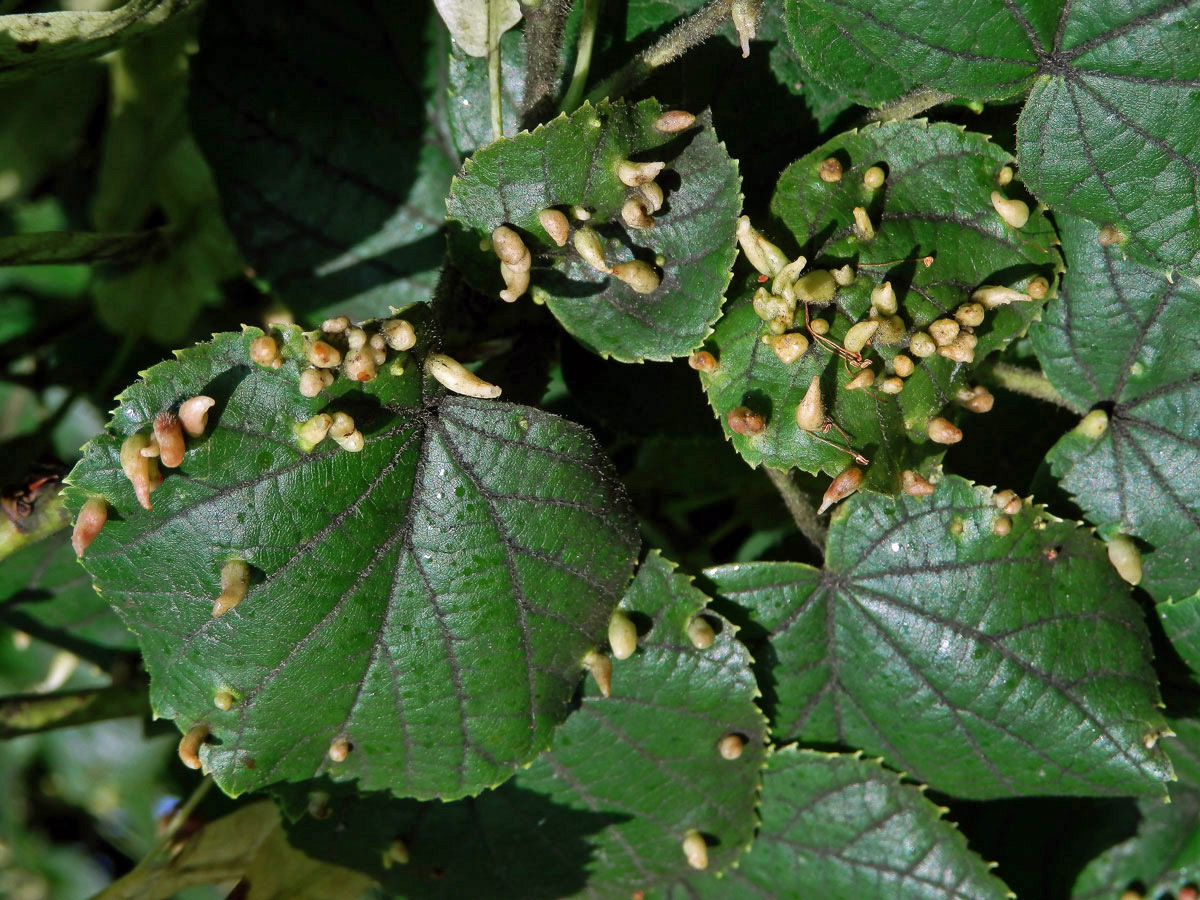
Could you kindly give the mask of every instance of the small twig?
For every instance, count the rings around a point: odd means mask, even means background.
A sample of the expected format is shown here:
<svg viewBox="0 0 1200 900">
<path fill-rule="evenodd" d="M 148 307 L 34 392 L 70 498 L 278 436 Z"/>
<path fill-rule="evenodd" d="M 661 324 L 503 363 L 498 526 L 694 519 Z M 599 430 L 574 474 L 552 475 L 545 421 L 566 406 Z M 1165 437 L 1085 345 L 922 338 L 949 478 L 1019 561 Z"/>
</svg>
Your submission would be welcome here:
<svg viewBox="0 0 1200 900">
<path fill-rule="evenodd" d="M 996 363 L 980 372 L 982 377 L 996 386 L 1059 406 L 1082 416 L 1085 411 L 1061 395 L 1042 372 L 1036 371 L 1005 363 Z"/>
<path fill-rule="evenodd" d="M 577 45 L 577 51 L 572 79 L 559 110 L 569 114 L 575 111 L 581 103 L 589 73 L 601 0 L 585 0 Z"/>
<path fill-rule="evenodd" d="M 823 554 L 826 540 L 827 529 L 819 519 L 813 506 L 808 499 L 797 487 L 791 479 L 790 473 L 764 466 L 765 472 L 780 494 L 799 531 Z"/>
<path fill-rule="evenodd" d="M 524 30 L 526 69 L 522 124 L 526 128 L 531 128 L 551 116 L 559 85 L 562 56 L 563 33 L 571 4 L 565 0 L 544 0 L 535 8 L 524 6 L 525 25 Z"/>
<path fill-rule="evenodd" d="M 607 97 L 614 99 L 623 95 L 635 87 L 655 70 L 680 57 L 688 50 L 710 38 L 731 16 L 733 0 L 712 0 L 710 4 L 682 23 L 599 85 L 588 97 L 594 101 Z"/>
<path fill-rule="evenodd" d="M 867 122 L 887 122 L 911 118 L 933 107 L 953 99 L 956 95 L 929 88 L 919 88 L 885 105 L 867 117 Z"/>
<path fill-rule="evenodd" d="M 488 39 L 487 48 L 491 129 L 494 142 L 503 137 L 503 128 L 501 98 L 501 62 L 499 16 L 499 0 L 486 0 L 487 6 Z"/>
<path fill-rule="evenodd" d="M 48 694 L 31 694 L 10 696 L 0 699 L 0 740 L 85 724 L 147 713 L 149 709 L 144 683 L 135 682 L 96 689 L 66 691 Z"/>
</svg>

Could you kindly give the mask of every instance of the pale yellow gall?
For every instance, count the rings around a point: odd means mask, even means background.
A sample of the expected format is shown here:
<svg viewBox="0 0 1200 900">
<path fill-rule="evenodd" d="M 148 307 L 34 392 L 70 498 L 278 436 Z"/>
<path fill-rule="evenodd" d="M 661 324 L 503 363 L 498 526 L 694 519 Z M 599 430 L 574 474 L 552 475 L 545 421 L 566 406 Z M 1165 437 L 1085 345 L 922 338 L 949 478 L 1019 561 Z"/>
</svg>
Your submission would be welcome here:
<svg viewBox="0 0 1200 900">
<path fill-rule="evenodd" d="M 865 242 L 873 241 L 875 234 L 875 230 L 871 221 L 865 208 L 860 206 L 853 209 L 854 225 L 856 233 L 860 239 Z"/>
<path fill-rule="evenodd" d="M 873 307 L 878 310 L 881 314 L 890 315 L 897 313 L 898 309 L 898 300 L 890 281 L 886 281 L 872 289 L 870 296 L 870 301 Z"/>
<path fill-rule="evenodd" d="M 1108 427 L 1108 414 L 1103 410 L 1097 409 L 1090 412 L 1077 424 L 1073 430 L 1088 438 L 1095 440 L 1100 438 L 1106 431 Z"/>
<path fill-rule="evenodd" d="M 492 249 L 501 262 L 515 268 L 522 266 L 530 254 L 520 234 L 508 225 L 499 225 L 491 232 Z"/>
<path fill-rule="evenodd" d="M 654 128 L 661 133 L 675 134 L 691 128 L 695 121 L 695 115 L 682 110 L 667 111 L 659 117 L 654 124 Z"/>
<path fill-rule="evenodd" d="M 416 343 L 416 335 L 413 326 L 404 319 L 392 319 L 382 323 L 380 332 L 391 349 L 398 351 L 405 351 L 411 349 Z"/>
<path fill-rule="evenodd" d="M 822 318 L 813 318 L 808 325 L 814 334 L 823 335 L 828 333 L 830 326 L 828 321 Z"/>
<path fill-rule="evenodd" d="M 344 316 L 339 316 L 324 320 L 320 326 L 320 330 L 329 334 L 337 334 L 346 331 L 350 326 L 350 321 L 348 317 Z"/>
<path fill-rule="evenodd" d="M 761 433 L 765 428 L 765 419 L 759 414 L 743 406 L 731 409 L 727 415 L 727 424 L 732 431 L 738 434 L 751 436 Z"/>
<path fill-rule="evenodd" d="M 934 417 L 929 420 L 926 429 L 929 438 L 936 443 L 947 445 L 958 443 L 962 438 L 963 432 L 943 417 Z"/>
<path fill-rule="evenodd" d="M 941 318 L 931 323 L 928 327 L 928 332 L 938 346 L 948 345 L 956 339 L 960 331 L 960 325 L 956 320 L 948 318 Z"/>
<path fill-rule="evenodd" d="M 873 385 L 877 377 L 871 368 L 864 368 L 857 373 L 846 385 L 846 390 L 855 390 L 867 388 Z"/>
<path fill-rule="evenodd" d="M 611 694 L 611 689 L 613 666 L 611 659 L 607 656 L 595 650 L 589 650 L 582 662 L 583 667 L 590 672 L 603 697 L 608 698 Z"/>
<path fill-rule="evenodd" d="M 398 838 L 392 841 L 382 853 L 382 864 L 384 869 L 390 869 L 394 865 L 407 865 L 410 860 L 410 853 L 408 848 L 404 841 Z"/>
<path fill-rule="evenodd" d="M 485 381 L 468 370 L 460 363 L 447 355 L 439 353 L 430 353 L 425 362 L 425 370 L 445 387 L 453 392 L 467 396 L 486 399 L 493 399 L 500 396 L 503 391 L 500 387 Z"/>
<path fill-rule="evenodd" d="M 999 536 L 1004 536 L 1010 534 L 1012 527 L 1012 519 L 1006 516 L 998 516 L 993 523 L 993 533 Z"/>
<path fill-rule="evenodd" d="M 215 400 L 209 396 L 200 395 L 190 398 L 182 403 L 179 410 L 179 418 L 184 428 L 189 436 L 196 437 L 202 436 L 207 426 L 208 412 L 215 404 Z"/>
<path fill-rule="evenodd" d="M 997 184 L 1002 187 L 1006 186 L 1012 181 L 1014 173 L 1012 168 L 1008 166 L 1002 167 L 997 175 Z"/>
<path fill-rule="evenodd" d="M 621 210 L 621 216 L 626 225 L 634 229 L 647 230 L 654 227 L 654 220 L 647 210 L 643 200 L 638 197 L 630 197 L 623 204 Z"/>
<path fill-rule="evenodd" d="M 221 571 L 220 576 L 221 593 L 215 601 L 212 612 L 212 618 L 218 618 L 241 603 L 247 594 L 250 586 L 250 572 L 248 564 L 244 560 L 234 559 L 226 562 Z"/>
<path fill-rule="evenodd" d="M 251 360 L 258 365 L 275 368 L 279 368 L 281 364 L 278 343 L 272 336 L 262 336 L 251 341 L 249 353 Z"/>
<path fill-rule="evenodd" d="M 688 359 L 688 364 L 692 369 L 708 373 L 714 372 L 717 368 L 718 364 L 714 355 L 707 351 L 701 350 L 691 354 Z"/>
<path fill-rule="evenodd" d="M 341 364 L 342 358 L 341 352 L 325 341 L 317 340 L 308 345 L 307 357 L 310 364 L 319 368 L 335 368 Z"/>
<path fill-rule="evenodd" d="M 1142 560 L 1141 553 L 1134 541 L 1127 536 L 1119 534 L 1111 538 L 1107 543 L 1107 550 L 1110 561 L 1122 579 L 1133 586 L 1139 584 L 1142 578 Z"/>
<path fill-rule="evenodd" d="M 347 758 L 352 748 L 351 743 L 344 738 L 337 738 L 331 742 L 327 752 L 329 758 L 332 762 L 339 763 L 344 762 Z"/>
<path fill-rule="evenodd" d="M 176 414 L 169 412 L 163 412 L 156 417 L 153 427 L 155 437 L 159 446 L 159 457 L 162 464 L 169 468 L 177 468 L 183 461 L 186 448 L 181 422 Z"/>
<path fill-rule="evenodd" d="M 564 247 L 570 235 L 569 221 L 564 213 L 556 209 L 543 209 L 538 214 L 539 224 L 555 244 L 559 247 Z"/>
<path fill-rule="evenodd" d="M 377 369 L 374 353 L 368 348 L 362 348 L 348 351 L 344 359 L 342 371 L 349 380 L 357 382 L 369 382 L 377 378 Z"/>
<path fill-rule="evenodd" d="M 886 175 L 883 169 L 878 166 L 872 166 L 865 171 L 863 177 L 863 183 L 866 188 L 873 191 L 882 187 L 886 179 Z"/>
<path fill-rule="evenodd" d="M 1023 201 L 1006 198 L 1000 191 L 992 191 L 990 197 L 992 206 L 1000 217 L 1010 226 L 1017 229 L 1023 228 L 1028 221 L 1030 214 L 1029 206 Z"/>
<path fill-rule="evenodd" d="M 853 267 L 848 264 L 832 271 L 832 276 L 836 284 L 843 287 L 853 284 L 856 278 L 856 273 Z"/>
<path fill-rule="evenodd" d="M 687 636 L 694 647 L 701 650 L 708 649 L 715 641 L 715 631 L 705 617 L 697 615 L 690 620 L 686 628 Z"/>
<path fill-rule="evenodd" d="M 638 163 L 627 160 L 621 160 L 615 170 L 618 178 L 625 186 L 634 187 L 653 180 L 658 177 L 665 167 L 665 163 L 660 161 Z"/>
<path fill-rule="evenodd" d="M 319 395 L 326 385 L 322 374 L 329 370 L 318 369 L 314 367 L 309 367 L 302 372 L 299 379 L 299 390 L 302 396 L 309 398 L 313 398 Z"/>
<path fill-rule="evenodd" d="M 901 479 L 902 489 L 908 496 L 926 496 L 934 493 L 935 489 L 934 485 L 918 473 L 912 470 L 904 470 L 901 474 Z"/>
<path fill-rule="evenodd" d="M 217 692 L 214 697 L 214 706 L 223 711 L 229 711 L 234 706 L 235 698 L 231 692 L 222 690 Z"/>
<path fill-rule="evenodd" d="M 897 354 L 892 361 L 892 366 L 897 376 L 904 378 L 910 377 L 915 370 L 915 365 L 912 359 L 906 355 L 902 354 Z"/>
<path fill-rule="evenodd" d="M 633 260 L 615 264 L 611 270 L 612 276 L 623 282 L 639 294 L 649 294 L 657 290 L 660 284 L 660 278 L 653 266 L 643 260 Z"/>
<path fill-rule="evenodd" d="M 1099 231 L 1098 239 L 1101 246 L 1108 246 L 1124 243 L 1127 239 L 1126 235 L 1113 225 L 1107 223 Z"/>
<path fill-rule="evenodd" d="M 888 376 L 878 383 L 878 389 L 884 393 L 891 395 L 899 394 L 904 389 L 904 383 L 903 379 L 897 376 Z"/>
<path fill-rule="evenodd" d="M 992 309 L 1002 305 L 1006 305 L 1016 302 L 1030 302 L 1034 298 L 1028 294 L 1004 286 L 988 285 L 983 285 L 971 294 L 971 299 L 980 303 L 987 309 Z"/>
<path fill-rule="evenodd" d="M 575 249 L 590 267 L 606 274 L 610 274 L 611 270 L 607 263 L 603 243 L 599 234 L 589 226 L 578 228 L 574 236 L 573 241 Z"/>
<path fill-rule="evenodd" d="M 923 332 L 916 332 L 910 340 L 909 349 L 913 356 L 920 358 L 926 358 L 935 355 L 937 351 L 937 345 L 933 338 L 928 334 Z"/>
<path fill-rule="evenodd" d="M 840 161 L 834 157 L 828 157 L 819 164 L 818 169 L 818 175 L 821 180 L 828 183 L 833 183 L 838 182 L 842 179 L 843 171 L 843 167 Z"/>
<path fill-rule="evenodd" d="M 705 870 L 708 866 L 708 854 L 706 840 L 697 830 L 693 829 L 687 832 L 682 842 L 682 849 L 686 860 L 689 866 L 698 870 Z"/>
<path fill-rule="evenodd" d="M 624 660 L 633 655 L 637 648 L 638 638 L 636 626 L 626 613 L 618 609 L 613 614 L 608 625 L 608 638 L 613 657 L 618 660 Z"/>
<path fill-rule="evenodd" d="M 74 524 L 71 539 L 72 546 L 77 557 L 82 557 L 87 549 L 106 523 L 108 514 L 108 505 L 103 497 L 93 496 L 86 501 L 80 511 Z"/>
<path fill-rule="evenodd" d="M 825 413 L 821 393 L 819 376 L 813 375 L 805 394 L 798 406 L 796 412 L 796 420 L 799 427 L 806 431 L 816 431 L 824 425 L 825 419 Z"/>
<path fill-rule="evenodd" d="M 961 389 L 956 392 L 956 401 L 969 411 L 979 414 L 989 412 L 994 406 L 994 397 L 988 389 L 980 385 Z"/>
<path fill-rule="evenodd" d="M 149 436 L 142 434 L 135 434 L 128 437 L 122 444 L 120 450 L 120 460 L 123 472 L 132 485 L 137 499 L 141 506 L 148 510 L 152 509 L 150 494 L 162 482 L 158 476 L 157 461 L 142 454 L 142 450 L 147 448 L 150 443 Z"/>
<path fill-rule="evenodd" d="M 782 363 L 789 365 L 799 359 L 807 350 L 809 346 L 808 340 L 803 335 L 794 333 L 776 336 L 771 342 L 772 350 Z"/>
<path fill-rule="evenodd" d="M 834 279 L 832 273 L 823 269 L 815 269 L 795 281 L 794 290 L 796 297 L 800 300 L 807 303 L 824 304 L 832 300 L 837 290 L 837 283 Z"/>
<path fill-rule="evenodd" d="M 199 755 L 199 751 L 209 734 L 208 726 L 198 723 L 182 736 L 178 748 L 178 755 L 183 764 L 189 768 L 196 770 L 200 769 L 202 764 Z"/>
<path fill-rule="evenodd" d="M 862 482 L 863 474 L 862 470 L 856 466 L 850 466 L 834 478 L 823 496 L 821 503 L 816 513 L 821 514 L 834 505 L 857 491 Z"/>
<path fill-rule="evenodd" d="M 846 350 L 852 353 L 858 353 L 867 345 L 878 329 L 880 324 L 878 320 L 865 320 L 852 325 L 847 331 L 843 341 Z"/>
<path fill-rule="evenodd" d="M 982 304 L 973 302 L 959 306 L 955 311 L 954 316 L 955 320 L 962 326 L 967 327 L 976 327 L 984 321 L 985 311 Z"/>
<path fill-rule="evenodd" d="M 748 262 L 761 274 L 773 278 L 790 263 L 782 250 L 768 240 L 752 226 L 747 216 L 743 216 L 738 219 L 736 233 L 739 244 Z"/>
<path fill-rule="evenodd" d="M 1040 300 L 1045 298 L 1049 291 L 1049 282 L 1045 277 L 1037 276 L 1030 281 L 1026 288 L 1026 293 L 1035 300 Z"/>
<path fill-rule="evenodd" d="M 723 759 L 732 761 L 738 759 L 742 754 L 745 743 L 744 739 L 740 735 L 731 733 L 722 737 L 717 746 L 718 752 Z"/>
</svg>

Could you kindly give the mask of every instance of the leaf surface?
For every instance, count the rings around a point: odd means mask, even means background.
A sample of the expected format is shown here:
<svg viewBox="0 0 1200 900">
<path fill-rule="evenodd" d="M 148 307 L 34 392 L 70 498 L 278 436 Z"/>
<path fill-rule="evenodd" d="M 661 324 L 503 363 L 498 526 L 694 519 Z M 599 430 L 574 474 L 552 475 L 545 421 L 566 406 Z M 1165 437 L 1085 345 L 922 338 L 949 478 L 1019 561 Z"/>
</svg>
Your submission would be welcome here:
<svg viewBox="0 0 1200 900">
<path fill-rule="evenodd" d="M 457 162 L 453 151 L 442 147 L 425 124 L 425 91 L 432 97 L 445 86 L 423 88 L 424 27 L 410 10 L 358 2 L 340 5 L 335 14 L 316 3 L 300 15 L 295 5 L 278 1 L 250 4 L 227 2 L 210 4 L 200 37 L 201 51 L 192 62 L 191 115 L 196 136 L 212 167 L 228 221 L 249 264 L 293 310 L 316 321 L 336 312 L 363 318 L 428 300 L 444 250 L 440 236 L 442 204 Z"/>
<path fill-rule="evenodd" d="M 1200 558 L 1200 347 L 1195 327 L 1200 311 L 1200 288 L 1189 279 L 1168 279 L 1122 256 L 1119 246 L 1101 246 L 1096 226 L 1073 216 L 1058 216 L 1065 252 L 1071 263 L 1063 282 L 1060 301 L 1050 307 L 1042 322 L 1031 330 L 1033 346 L 1046 374 L 1056 388 L 1079 407 L 1107 409 L 1107 426 L 1097 438 L 1082 425 L 1060 439 L 1047 456 L 1055 475 L 1105 537 L 1117 531 L 1144 541 L 1142 585 L 1158 600 L 1189 597 L 1200 585 L 1194 562 Z"/>
<path fill-rule="evenodd" d="M 601 635 L 632 569 L 635 541 L 625 501 L 589 434 L 571 423 L 526 407 L 445 394 L 421 373 L 431 329 L 415 316 L 421 344 L 384 365 L 378 378 L 358 388 L 342 376 L 321 396 L 306 399 L 296 389 L 305 342 L 294 326 L 278 332 L 286 360 L 278 370 L 249 363 L 249 345 L 259 331 L 221 335 L 153 368 L 123 395 L 107 436 L 93 441 L 71 477 L 78 509 L 84 492 L 103 495 L 114 511 L 83 560 L 101 590 L 138 636 L 152 679 L 153 708 L 185 731 L 200 721 L 213 735 L 200 756 L 225 791 L 234 795 L 279 780 L 303 780 L 325 771 L 372 789 L 425 798 L 462 796 L 496 784 L 547 746 L 578 680 L 580 660 Z M 140 508 L 117 459 L 121 442 L 188 397 L 204 393 L 216 400 L 205 436 L 191 440 L 185 460 L 151 495 L 152 511 Z M 350 413 L 366 441 L 361 453 L 343 450 L 328 438 L 307 452 L 292 429 L 319 411 Z M 230 558 L 243 558 L 251 568 L 250 591 L 237 607 L 213 619 L 222 568 Z M 346 762 L 334 763 L 326 754 L 338 738 L 353 746 Z M 213 705 L 218 690 L 234 695 L 231 711 Z"/>
<path fill-rule="evenodd" d="M 889 763 L 947 793 L 966 798 L 1054 794 L 1161 794 L 1171 769 L 1161 749 L 1147 749 L 1144 742 L 1165 730 L 1142 613 L 1107 560 L 1103 547 L 1085 530 L 1027 506 L 1011 518 L 1011 533 L 1001 536 L 992 530 L 999 515 L 988 490 L 947 475 L 929 497 L 855 495 L 841 507 L 831 523 L 824 570 L 793 563 L 750 563 L 706 570 L 720 594 L 743 608 L 752 642 L 778 738 L 837 743 L 881 753 Z"/>
<path fill-rule="evenodd" d="M 868 317 L 871 289 L 888 280 L 897 296 L 904 332 L 892 345 L 877 340 L 862 351 L 873 361 L 878 382 L 889 373 L 891 360 L 906 349 L 912 335 L 949 316 L 982 284 L 1003 284 L 1022 290 L 1038 274 L 1052 279 L 1059 262 L 1052 226 L 1038 213 L 1019 231 L 1004 222 L 990 204 L 999 171 L 1013 161 L 1008 153 L 982 136 L 948 125 L 904 120 L 840 135 L 789 166 L 780 179 L 771 205 L 813 267 L 834 268 L 850 263 L 859 272 L 853 284 L 839 289 L 831 306 L 812 305 L 811 314 L 831 322 L 830 337 L 840 342 L 852 324 Z M 793 363 L 784 364 L 761 339 L 768 332 L 749 302 L 756 283 L 745 283 L 710 341 L 720 364 L 716 372 L 701 376 L 711 403 L 737 449 L 749 463 L 833 474 L 848 466 L 850 457 L 800 429 L 794 415 L 814 376 L 819 376 L 826 413 L 849 433 L 854 447 L 874 462 L 867 471 L 868 485 L 889 492 L 899 488 L 899 472 L 940 448 L 927 446 L 926 425 L 967 383 L 973 366 L 936 355 L 920 359 L 899 395 L 844 389 L 855 373 L 805 329 L 803 304 L 796 310 L 794 331 L 808 337 L 808 351 Z M 1041 303 L 1029 300 L 996 308 L 975 329 L 975 361 L 1008 345 L 1037 316 Z M 743 404 L 767 418 L 767 429 L 755 436 L 735 435 L 724 420 L 730 410 Z M 854 229 L 853 209 L 864 206 L 874 225 L 874 240 L 860 240 Z M 831 184 L 818 177 L 819 164 L 829 156 L 841 160 L 842 180 Z M 875 192 L 863 185 L 864 172 L 875 165 L 887 171 L 887 181 Z M 823 435 L 844 445 L 845 440 L 835 431 Z M 931 255 L 931 266 L 918 261 Z"/>
<path fill-rule="evenodd" d="M 545 303 L 567 330 L 593 351 L 625 361 L 662 360 L 686 354 L 702 342 L 719 313 L 734 256 L 734 227 L 740 204 L 738 168 L 704 120 L 682 134 L 662 134 L 653 127 L 663 110 L 655 100 L 631 105 L 605 101 L 483 149 L 466 162 L 447 199 L 450 251 L 455 263 L 473 287 L 496 298 L 504 286 L 497 257 L 488 243 L 494 228 L 506 223 L 517 230 L 532 255 L 531 294 Z M 586 224 L 600 233 L 608 266 L 636 259 L 654 265 L 661 280 L 657 289 L 645 294 L 585 263 L 571 241 L 560 249 L 539 224 L 538 212 L 552 207 L 564 212 L 576 205 L 591 211 Z M 664 204 L 650 229 L 633 229 L 622 221 L 621 208 L 633 191 L 617 178 L 617 164 L 627 160 L 666 162 L 667 168 L 657 179 L 664 192 Z"/>
<path fill-rule="evenodd" d="M 161 247 L 165 238 L 162 228 L 130 233 L 48 232 L 14 235 L 0 239 L 0 266 L 57 265 L 133 260 L 143 258 Z"/>
<path fill-rule="evenodd" d="M 656 552 L 651 552 L 621 604 L 643 631 L 635 655 L 614 665 L 611 697 L 602 697 L 589 677 L 579 709 L 559 728 L 552 747 L 527 770 L 493 792 L 451 804 L 419 804 L 378 795 L 358 797 L 332 791 L 327 819 L 300 818 L 291 828 L 292 841 L 314 855 L 340 860 L 372 875 L 403 897 L 487 896 L 511 898 L 614 897 L 664 888 L 691 873 L 680 846 L 685 833 L 694 827 L 708 838 L 709 872 L 722 871 L 751 841 L 757 820 L 754 812 L 764 756 L 765 721 L 753 702 L 757 691 L 747 652 L 726 622 L 707 612 L 722 629 L 711 648 L 697 650 L 686 637 L 686 625 L 708 600 Z M 385 869 L 380 866 L 380 838 L 401 837 L 410 852 L 410 864 Z M 741 757 L 726 760 L 717 751 L 717 741 L 733 732 L 747 739 Z M 301 787 L 289 787 L 282 794 L 293 817 L 312 801 Z"/>
<path fill-rule="evenodd" d="M 780 749 L 769 758 L 763 787 L 762 824 L 754 845 L 735 868 L 716 881 L 693 877 L 686 888 L 668 892 L 666 896 L 702 898 L 821 897 L 825 900 L 858 900 L 866 895 L 901 900 L 1003 900 L 1010 895 L 1004 884 L 991 874 L 984 860 L 968 848 L 964 837 L 916 787 L 901 782 L 900 777 L 875 761 L 855 755 L 824 753 L 792 747 Z"/>
<path fill-rule="evenodd" d="M 1194 52 L 1197 5 L 1191 0 L 1104 0 L 1087 4 L 1033 0 L 981 0 L 947 14 L 943 4 L 916 4 L 897 0 L 793 0 L 788 5 L 789 30 L 806 35 L 806 10 L 830 20 L 861 49 L 851 69 L 882 59 L 917 84 L 980 100 L 1004 99 L 1031 91 L 1018 123 L 1017 148 L 1025 182 L 1043 202 L 1103 224 L 1111 223 L 1129 235 L 1129 252 L 1150 266 L 1200 275 L 1200 131 L 1192 125 L 1200 115 L 1200 56 Z"/>
<path fill-rule="evenodd" d="M 1161 619 L 1165 631 L 1173 646 L 1195 675 L 1200 675 L 1200 592 L 1189 597 L 1176 601 L 1169 601 L 1158 604 L 1156 610 Z"/>
</svg>

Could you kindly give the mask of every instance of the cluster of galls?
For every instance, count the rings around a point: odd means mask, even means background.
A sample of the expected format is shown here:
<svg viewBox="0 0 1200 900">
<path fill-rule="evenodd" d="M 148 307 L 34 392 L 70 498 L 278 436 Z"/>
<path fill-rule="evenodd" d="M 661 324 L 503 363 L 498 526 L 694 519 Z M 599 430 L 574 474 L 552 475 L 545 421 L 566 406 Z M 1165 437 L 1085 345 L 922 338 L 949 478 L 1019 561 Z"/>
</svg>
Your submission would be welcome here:
<svg viewBox="0 0 1200 900">
<path fill-rule="evenodd" d="M 661 279 L 654 266 L 642 260 L 630 260 L 609 266 L 601 237 L 590 223 L 593 212 L 579 204 L 566 209 L 550 208 L 541 210 L 537 215 L 539 226 L 557 247 L 565 247 L 569 240 L 580 258 L 591 268 L 622 281 L 637 293 L 650 294 L 658 289 Z M 638 230 L 652 229 L 655 225 L 654 215 L 660 211 L 664 202 L 664 192 L 655 180 L 665 168 L 665 163 L 619 160 L 615 168 L 616 178 L 629 189 L 619 214 L 627 227 Z M 499 297 L 506 302 L 515 302 L 530 288 L 532 254 L 519 233 L 510 224 L 501 224 L 491 231 L 490 240 L 482 242 L 481 249 L 491 249 L 499 259 L 501 275 L 506 285 Z M 656 130 L 668 134 L 682 132 L 693 125 L 696 117 L 684 111 L 672 111 L 662 115 L 655 123 Z M 661 266 L 666 262 L 660 258 L 655 261 Z"/>
</svg>

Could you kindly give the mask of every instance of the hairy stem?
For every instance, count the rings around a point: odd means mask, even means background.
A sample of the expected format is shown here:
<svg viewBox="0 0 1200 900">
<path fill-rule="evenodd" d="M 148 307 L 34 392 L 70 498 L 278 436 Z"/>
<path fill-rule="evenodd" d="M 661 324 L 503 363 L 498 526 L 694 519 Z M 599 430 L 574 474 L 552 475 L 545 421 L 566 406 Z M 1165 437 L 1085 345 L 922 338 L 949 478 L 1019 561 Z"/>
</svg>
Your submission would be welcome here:
<svg viewBox="0 0 1200 900">
<path fill-rule="evenodd" d="M 731 16 L 733 0 L 714 0 L 707 6 L 672 30 L 599 85 L 588 98 L 594 101 L 604 97 L 617 98 L 631 90 L 658 68 L 682 56 L 686 51 L 711 37 Z"/>
<path fill-rule="evenodd" d="M 564 29 L 571 4 L 565 0 L 544 0 L 535 8 L 524 7 L 525 24 L 524 28 L 526 72 L 522 127 L 531 128 L 550 117 L 558 90 L 562 64 L 562 46 Z"/>
<path fill-rule="evenodd" d="M 575 65 L 571 81 L 560 108 L 561 112 L 572 113 L 577 109 L 583 98 L 583 94 L 590 71 L 590 65 L 601 0 L 584 0 L 584 8 L 578 41 Z"/>
<path fill-rule="evenodd" d="M 1045 375 L 1041 372 L 1006 363 L 997 363 L 980 372 L 982 376 L 996 386 L 1062 407 L 1078 414 L 1085 412 L 1065 398 L 1054 388 Z"/>
<path fill-rule="evenodd" d="M 911 118 L 931 108 L 954 98 L 955 95 L 930 88 L 919 88 L 885 105 L 868 117 L 866 121 L 887 122 Z"/>
<path fill-rule="evenodd" d="M 138 681 L 127 684 L 116 684 L 105 688 L 42 694 L 15 695 L 0 699 L 0 740 L 112 719 L 144 714 L 150 711 L 145 686 Z"/>
<path fill-rule="evenodd" d="M 495 0 L 487 0 L 488 41 L 487 47 L 490 110 L 492 137 L 494 141 L 503 137 L 503 130 L 501 96 L 501 56 L 500 52 L 499 3 Z"/>
<path fill-rule="evenodd" d="M 764 466 L 765 472 L 780 494 L 799 531 L 823 554 L 826 540 L 827 529 L 820 521 L 813 506 L 792 480 L 790 473 Z"/>
</svg>

